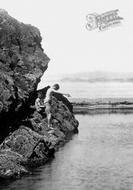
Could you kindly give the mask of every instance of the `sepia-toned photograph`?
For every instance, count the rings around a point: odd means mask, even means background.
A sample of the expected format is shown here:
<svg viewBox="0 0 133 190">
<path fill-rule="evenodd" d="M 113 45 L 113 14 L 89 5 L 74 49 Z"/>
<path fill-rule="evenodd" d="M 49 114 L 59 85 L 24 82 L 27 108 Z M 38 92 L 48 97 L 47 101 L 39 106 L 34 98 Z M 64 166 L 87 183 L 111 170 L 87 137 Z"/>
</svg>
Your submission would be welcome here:
<svg viewBox="0 0 133 190">
<path fill-rule="evenodd" d="M 13 0 L 0 0 L 0 190 L 133 190 L 133 13 L 131 0 L 122 1 L 118 0 L 58 0 L 54 1 L 50 0 L 25 0 L 21 1 Z"/>
</svg>

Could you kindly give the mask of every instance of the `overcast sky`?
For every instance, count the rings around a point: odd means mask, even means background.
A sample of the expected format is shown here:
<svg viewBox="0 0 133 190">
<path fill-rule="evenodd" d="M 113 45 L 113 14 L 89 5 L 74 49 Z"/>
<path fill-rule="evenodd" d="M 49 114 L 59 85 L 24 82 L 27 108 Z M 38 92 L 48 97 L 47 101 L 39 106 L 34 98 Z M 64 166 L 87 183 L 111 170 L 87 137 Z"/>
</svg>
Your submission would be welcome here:
<svg viewBox="0 0 133 190">
<path fill-rule="evenodd" d="M 25 0 L 21 1 L 17 0 L 0 0 L 0 4 L 1 8 L 6 9 L 10 15 L 14 17 L 20 21 L 31 24 L 37 26 L 40 30 L 43 39 L 42 44 L 45 51 L 51 60 L 49 64 L 49 68 L 47 72 L 50 74 L 67 73 L 72 73 L 82 71 L 93 71 L 97 70 L 108 71 L 121 71 L 119 72 L 133 71 L 133 11 L 132 0 L 63 0 Z M 124 18 L 121 25 L 99 33 L 98 29 L 92 31 L 88 31 L 85 27 L 86 23 L 86 15 L 94 12 L 100 14 L 114 9 L 119 9 L 119 15 Z"/>
</svg>

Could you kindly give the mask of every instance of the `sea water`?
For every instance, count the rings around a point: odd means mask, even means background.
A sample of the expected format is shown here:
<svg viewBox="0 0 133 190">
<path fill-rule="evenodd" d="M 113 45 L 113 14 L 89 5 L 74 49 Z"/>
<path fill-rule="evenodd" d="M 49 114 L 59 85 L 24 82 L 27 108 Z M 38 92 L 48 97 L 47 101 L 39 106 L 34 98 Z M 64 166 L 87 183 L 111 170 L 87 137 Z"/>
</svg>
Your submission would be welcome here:
<svg viewBox="0 0 133 190">
<path fill-rule="evenodd" d="M 69 94 L 73 97 L 71 98 L 88 98 L 92 99 L 103 98 L 133 98 L 133 83 L 131 82 L 96 82 L 92 83 L 88 82 L 61 82 L 59 83 L 61 87 L 60 91 L 62 92 L 71 93 Z"/>
<path fill-rule="evenodd" d="M 64 147 L 60 148 L 58 152 L 56 152 L 54 159 L 45 165 L 38 168 L 34 170 L 32 174 L 21 178 L 11 182 L 11 181 L 4 183 L 5 182 L 0 183 L 0 189 L 3 190 L 132 190 L 133 188 L 133 114 L 101 114 L 95 115 L 76 115 L 76 118 L 80 121 L 79 130 L 79 134 L 73 136 L 73 137 Z"/>
<path fill-rule="evenodd" d="M 56 152 L 55 158 L 46 164 L 32 171 L 32 174 L 13 181 L 0 182 L 0 190 L 71 190 L 133 190 L 133 113 L 127 114 L 118 113 L 116 114 L 105 114 L 81 115 L 76 115 L 76 117 L 79 121 L 79 133 L 73 136 L 73 138 Z M 61 83 L 61 90 L 70 93 L 73 97 L 78 98 L 128 98 L 133 97 L 133 83 Z"/>
</svg>

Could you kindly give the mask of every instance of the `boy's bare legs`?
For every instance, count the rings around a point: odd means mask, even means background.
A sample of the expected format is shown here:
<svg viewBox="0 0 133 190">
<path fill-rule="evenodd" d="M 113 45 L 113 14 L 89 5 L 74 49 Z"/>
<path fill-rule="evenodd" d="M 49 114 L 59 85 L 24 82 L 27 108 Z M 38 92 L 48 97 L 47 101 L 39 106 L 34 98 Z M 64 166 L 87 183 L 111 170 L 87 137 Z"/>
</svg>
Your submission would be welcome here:
<svg viewBox="0 0 133 190">
<path fill-rule="evenodd" d="M 45 112 L 47 116 L 48 128 L 52 128 L 51 125 L 52 113 L 51 115 L 50 109 L 51 111 L 51 107 L 48 101 L 45 105 L 46 106 L 45 111 Z"/>
<path fill-rule="evenodd" d="M 51 114 L 50 113 L 48 114 L 47 115 L 48 126 L 50 129 L 51 118 Z"/>
<path fill-rule="evenodd" d="M 48 128 L 53 129 L 51 125 L 51 122 L 52 116 L 50 112 L 47 116 L 48 124 Z"/>
</svg>

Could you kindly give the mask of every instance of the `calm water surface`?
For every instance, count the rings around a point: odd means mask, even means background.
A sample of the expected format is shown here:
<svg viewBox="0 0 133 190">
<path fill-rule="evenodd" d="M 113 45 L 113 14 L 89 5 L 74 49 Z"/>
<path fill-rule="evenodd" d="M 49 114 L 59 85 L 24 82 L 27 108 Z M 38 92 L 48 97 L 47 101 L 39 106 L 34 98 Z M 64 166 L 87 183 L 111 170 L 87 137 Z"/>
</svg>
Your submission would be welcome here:
<svg viewBox="0 0 133 190">
<path fill-rule="evenodd" d="M 8 183 L 4 184 L 0 183 L 0 190 L 67 190 L 133 190 L 133 114 L 102 114 L 100 115 L 78 115 L 76 116 L 80 123 L 79 130 L 79 134 L 74 136 L 73 139 L 69 142 L 57 152 L 54 159 L 49 163 L 35 170 L 32 175 L 24 177 L 15 181 Z"/>
</svg>

